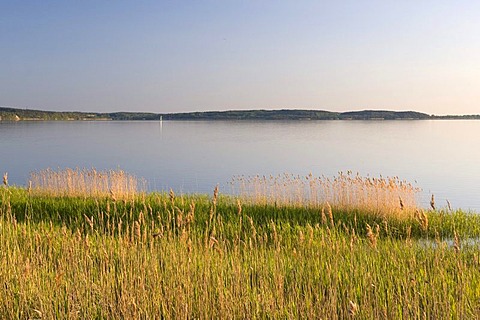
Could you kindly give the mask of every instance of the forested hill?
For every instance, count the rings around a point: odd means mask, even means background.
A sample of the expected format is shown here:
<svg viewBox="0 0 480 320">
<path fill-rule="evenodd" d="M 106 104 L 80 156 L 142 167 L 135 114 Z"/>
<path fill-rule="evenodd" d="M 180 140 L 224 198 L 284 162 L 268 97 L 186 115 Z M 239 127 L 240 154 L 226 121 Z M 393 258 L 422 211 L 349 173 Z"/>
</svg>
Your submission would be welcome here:
<svg viewBox="0 0 480 320">
<path fill-rule="evenodd" d="M 340 113 L 321 110 L 246 110 L 224 111 L 193 112 L 187 113 L 165 113 L 161 114 L 153 113 L 126 112 L 104 113 L 76 112 L 68 112 L 46 111 L 26 109 L 0 107 L 0 120 L 9 121 L 32 120 L 161 120 L 159 119 L 168 120 L 376 120 L 427 119 L 480 119 L 480 115 L 454 116 L 435 116 L 413 111 L 404 111 L 400 112 L 394 111 L 369 110 L 346 112 Z"/>
<path fill-rule="evenodd" d="M 27 120 L 97 120 L 159 120 L 161 115 L 153 113 L 123 112 L 107 113 L 77 112 L 66 112 L 48 111 L 25 109 L 10 108 L 0 107 L 0 120 L 8 120 L 12 121 Z"/>
<path fill-rule="evenodd" d="M 162 115 L 163 119 L 170 120 L 330 120 L 339 119 L 339 113 L 317 110 L 238 110 L 234 111 L 213 111 L 203 112 L 181 113 L 171 113 Z"/>
<path fill-rule="evenodd" d="M 346 119 L 360 120 L 383 119 L 387 120 L 406 119 L 430 119 L 432 116 L 423 113 L 411 111 L 404 111 L 400 112 L 390 111 L 366 110 L 365 111 L 345 112 L 340 114 L 340 119 L 348 120 Z"/>
</svg>

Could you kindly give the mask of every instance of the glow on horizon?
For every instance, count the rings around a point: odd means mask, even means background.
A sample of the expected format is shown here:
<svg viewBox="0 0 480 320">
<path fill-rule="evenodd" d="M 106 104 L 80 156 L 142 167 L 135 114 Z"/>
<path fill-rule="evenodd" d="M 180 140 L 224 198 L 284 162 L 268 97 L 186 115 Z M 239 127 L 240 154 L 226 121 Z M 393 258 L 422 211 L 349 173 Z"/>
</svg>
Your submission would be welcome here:
<svg viewBox="0 0 480 320">
<path fill-rule="evenodd" d="M 217 110 L 276 109 L 315 109 L 339 112 L 370 109 L 377 110 L 414 111 L 439 115 L 480 113 L 480 44 L 477 39 L 480 32 L 480 3 L 475 1 L 448 2 L 444 1 L 254 1 L 232 2 L 227 1 L 141 2 L 119 1 L 112 3 L 92 1 L 31 1 L 0 3 L 0 71 L 0 104 L 23 108 L 65 111 L 109 112 L 118 111 L 140 111 L 160 113 Z"/>
</svg>

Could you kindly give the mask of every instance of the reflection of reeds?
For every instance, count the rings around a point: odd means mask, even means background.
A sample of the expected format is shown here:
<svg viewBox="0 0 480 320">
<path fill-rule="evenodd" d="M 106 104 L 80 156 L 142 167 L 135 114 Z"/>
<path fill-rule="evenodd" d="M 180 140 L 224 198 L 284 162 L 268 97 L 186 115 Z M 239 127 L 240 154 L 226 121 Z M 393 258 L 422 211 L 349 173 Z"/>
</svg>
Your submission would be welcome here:
<svg viewBox="0 0 480 320">
<path fill-rule="evenodd" d="M 134 176 L 127 173 L 122 170 L 97 171 L 96 169 L 72 169 L 69 168 L 56 171 L 51 169 L 47 169 L 31 173 L 29 185 L 32 192 L 39 194 L 48 194 L 58 196 L 110 196 L 115 199 L 132 197 L 138 193 L 145 190 L 145 181 L 139 180 Z"/>
<path fill-rule="evenodd" d="M 294 206 L 320 207 L 329 204 L 333 207 L 346 210 L 355 209 L 364 210 L 384 214 L 393 214 L 404 215 L 413 211 L 417 206 L 417 195 L 420 189 L 405 181 L 401 180 L 397 177 L 381 177 L 377 178 L 363 177 L 358 174 L 354 175 L 350 172 L 344 173 L 340 172 L 338 176 L 330 178 L 324 176 L 316 177 L 311 174 L 304 176 L 285 174 L 274 176 L 255 176 L 251 177 L 241 176 L 234 177 L 232 181 L 233 191 L 244 199 L 257 204 L 270 204 Z"/>
</svg>

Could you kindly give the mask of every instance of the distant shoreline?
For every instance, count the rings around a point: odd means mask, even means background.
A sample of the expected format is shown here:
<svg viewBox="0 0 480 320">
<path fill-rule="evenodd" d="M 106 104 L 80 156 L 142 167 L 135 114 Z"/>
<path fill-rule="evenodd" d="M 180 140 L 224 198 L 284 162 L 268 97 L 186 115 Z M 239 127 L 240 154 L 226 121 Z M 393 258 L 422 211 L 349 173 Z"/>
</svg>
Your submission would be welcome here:
<svg viewBox="0 0 480 320">
<path fill-rule="evenodd" d="M 190 121 L 203 120 L 213 121 L 220 120 L 296 120 L 311 121 L 320 120 L 480 120 L 480 115 L 456 115 L 438 116 L 412 111 L 362 110 L 364 111 L 338 112 L 334 112 L 322 110 L 297 110 L 293 109 L 271 110 L 242 110 L 214 111 L 179 113 L 154 113 L 132 112 L 99 113 L 85 112 L 62 112 L 0 107 L 0 121 L 109 121 L 113 120 L 120 121 L 136 120 L 141 121 L 180 120 L 186 120 Z"/>
</svg>

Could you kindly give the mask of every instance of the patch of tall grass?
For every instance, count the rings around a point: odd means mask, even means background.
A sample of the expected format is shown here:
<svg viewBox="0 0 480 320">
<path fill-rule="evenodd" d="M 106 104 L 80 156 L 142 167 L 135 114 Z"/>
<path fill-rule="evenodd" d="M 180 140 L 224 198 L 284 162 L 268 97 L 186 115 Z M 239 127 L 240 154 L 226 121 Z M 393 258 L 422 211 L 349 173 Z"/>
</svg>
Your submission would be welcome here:
<svg viewBox="0 0 480 320">
<path fill-rule="evenodd" d="M 94 197 L 111 195 L 112 197 L 125 198 L 129 198 L 134 197 L 137 193 L 145 191 L 145 182 L 142 180 L 121 170 L 98 171 L 94 168 L 90 169 L 75 169 L 67 168 L 57 170 L 47 169 L 36 172 L 32 172 L 30 176 L 29 187 L 33 193 L 39 193 L 57 196 L 94 196 Z"/>
<path fill-rule="evenodd" d="M 319 207 L 329 205 L 341 210 L 358 210 L 371 212 L 380 215 L 386 215 L 400 217 L 411 216 L 418 207 L 417 198 L 420 189 L 408 182 L 397 177 L 363 177 L 358 174 L 354 175 L 350 170 L 346 173 L 340 172 L 338 176 L 331 178 L 323 176 L 317 177 L 312 175 L 302 176 L 286 174 L 275 176 L 238 176 L 233 178 L 231 182 L 233 193 L 237 194 L 245 201 L 256 204 L 274 204 L 280 206 L 296 206 Z"/>
<path fill-rule="evenodd" d="M 388 215 L 380 216 L 365 209 L 336 206 L 319 207 L 246 201 L 242 198 L 221 195 L 217 187 L 212 195 L 178 195 L 174 193 L 140 193 L 133 197 L 117 198 L 107 194 L 100 196 L 70 196 L 31 192 L 23 188 L 0 187 L 0 284 L 0 318 L 169 318 L 322 318 L 331 319 L 476 318 L 480 311 L 480 252 L 478 242 L 467 241 L 480 235 L 480 216 L 459 211 L 418 211 L 416 215 L 400 219 Z"/>
</svg>

